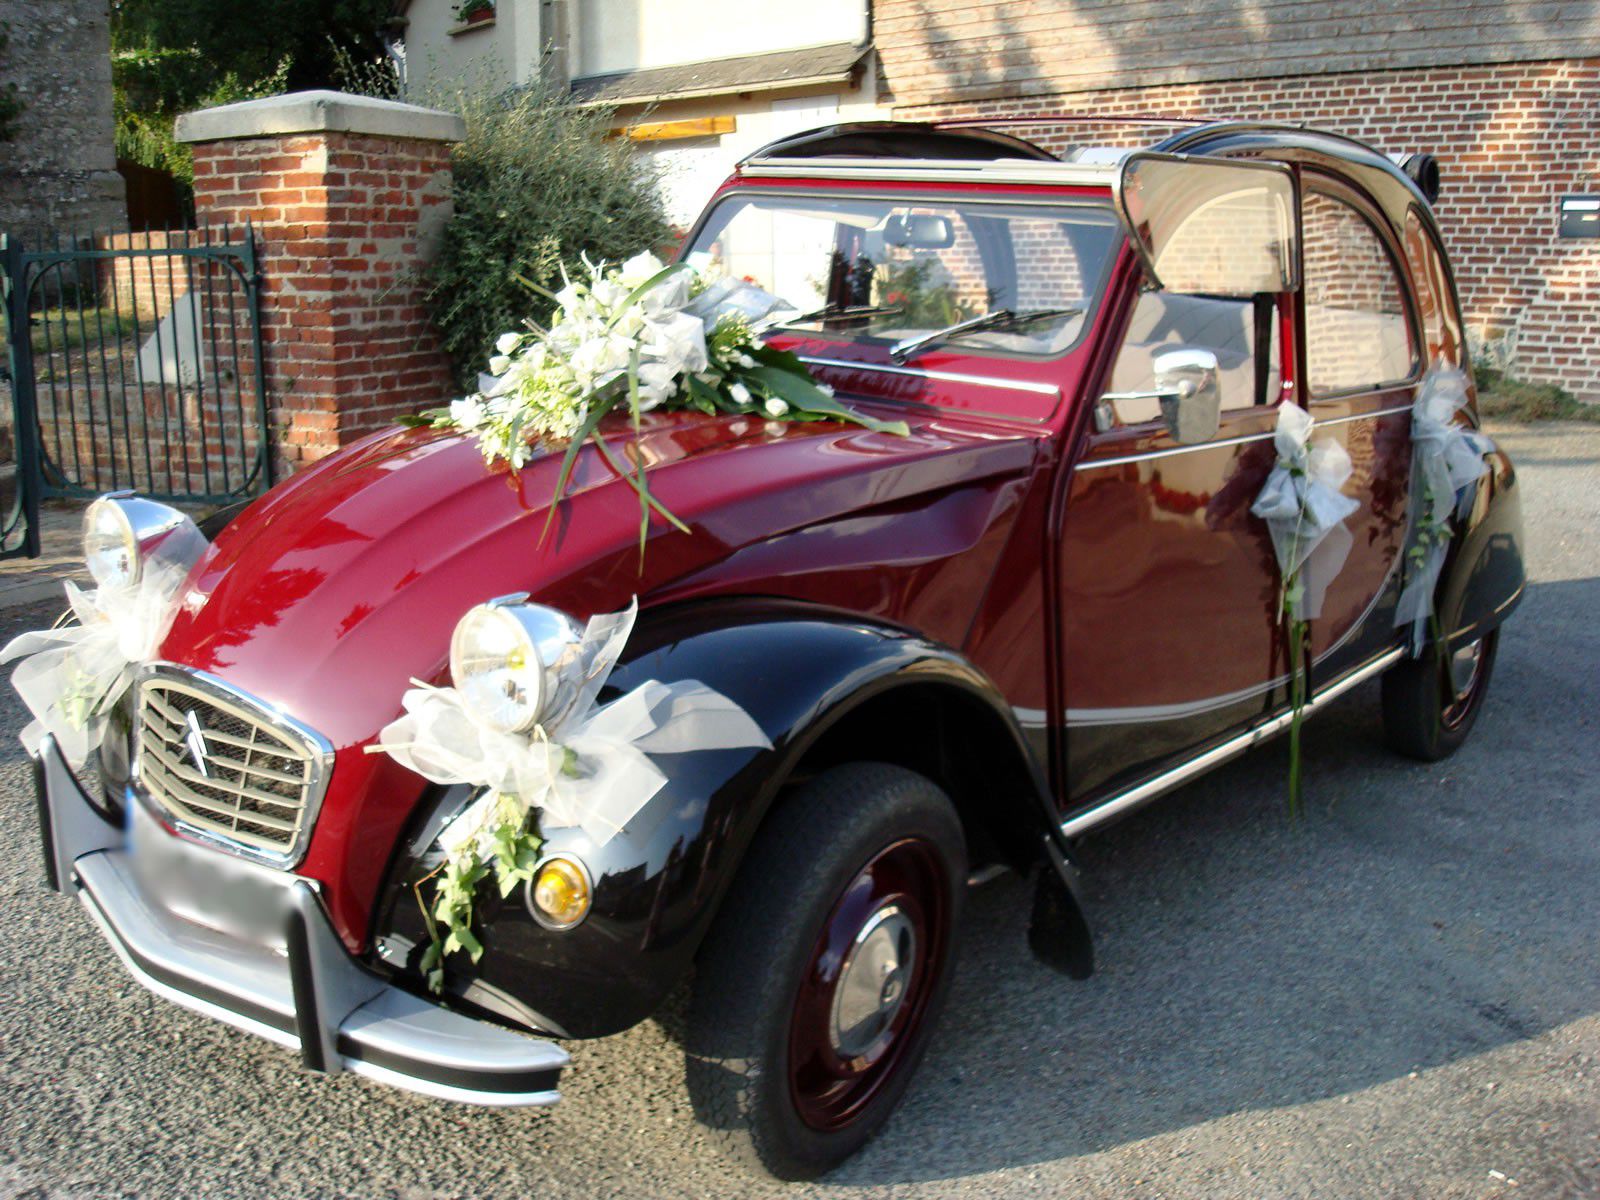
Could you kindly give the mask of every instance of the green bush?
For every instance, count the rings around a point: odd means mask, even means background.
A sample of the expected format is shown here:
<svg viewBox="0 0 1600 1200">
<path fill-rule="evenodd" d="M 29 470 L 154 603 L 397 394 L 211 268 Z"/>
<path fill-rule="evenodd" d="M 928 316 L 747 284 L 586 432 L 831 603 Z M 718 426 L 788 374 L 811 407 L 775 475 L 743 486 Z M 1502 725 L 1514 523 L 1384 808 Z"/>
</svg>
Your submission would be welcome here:
<svg viewBox="0 0 1600 1200">
<path fill-rule="evenodd" d="M 1600 421 L 1600 405 L 1583 403 L 1556 385 L 1532 383 L 1517 380 L 1480 361 L 1474 367 L 1480 415 L 1486 418 L 1519 421 L 1560 420 Z"/>
<path fill-rule="evenodd" d="M 493 94 L 481 90 L 429 96 L 422 102 L 460 112 L 467 122 L 466 138 L 453 151 L 453 215 L 447 224 L 429 278 L 429 303 L 460 381 L 468 387 L 485 364 L 495 338 L 530 316 L 543 317 L 549 305 L 520 282 L 518 276 L 553 292 L 562 287 L 561 264 L 577 262 L 581 252 L 596 260 L 617 261 L 666 242 L 670 231 L 654 171 L 626 140 L 606 138 L 614 118 L 609 109 L 581 107 L 565 95 L 534 88 Z"/>
</svg>

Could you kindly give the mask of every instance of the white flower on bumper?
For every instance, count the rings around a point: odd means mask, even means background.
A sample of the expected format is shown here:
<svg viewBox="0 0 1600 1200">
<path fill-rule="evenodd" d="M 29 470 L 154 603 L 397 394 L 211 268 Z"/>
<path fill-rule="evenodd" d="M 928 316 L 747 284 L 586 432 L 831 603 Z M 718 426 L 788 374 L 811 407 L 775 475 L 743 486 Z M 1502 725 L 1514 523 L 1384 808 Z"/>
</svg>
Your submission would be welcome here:
<svg viewBox="0 0 1600 1200">
<path fill-rule="evenodd" d="M 763 406 L 768 415 L 774 418 L 780 418 L 787 414 L 790 406 L 784 401 L 776 397 L 770 397 Z"/>
<path fill-rule="evenodd" d="M 728 392 L 734 401 L 742 405 L 749 405 L 752 401 L 752 396 L 748 388 L 741 383 L 734 382 L 728 385 Z"/>
</svg>

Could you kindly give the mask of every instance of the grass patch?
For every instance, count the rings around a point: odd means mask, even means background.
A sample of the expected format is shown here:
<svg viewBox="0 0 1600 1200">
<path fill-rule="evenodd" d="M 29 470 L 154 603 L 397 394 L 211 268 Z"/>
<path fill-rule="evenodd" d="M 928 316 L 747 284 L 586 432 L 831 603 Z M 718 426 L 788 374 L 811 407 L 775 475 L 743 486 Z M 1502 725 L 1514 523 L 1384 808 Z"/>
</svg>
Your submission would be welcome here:
<svg viewBox="0 0 1600 1200">
<path fill-rule="evenodd" d="M 108 354 L 114 352 L 115 345 L 135 332 L 135 323 L 130 315 L 118 313 L 111 308 L 91 307 L 80 310 L 73 308 L 50 308 L 33 313 L 29 339 L 36 358 L 51 352 L 58 354 L 79 349 L 85 346 L 96 347 L 103 340 L 106 344 Z M 0 320 L 0 359 L 10 350 L 5 321 Z"/>
<path fill-rule="evenodd" d="M 1515 421 L 1573 420 L 1600 423 L 1600 405 L 1583 403 L 1558 386 L 1523 382 L 1513 379 L 1494 369 L 1480 367 L 1475 372 L 1478 390 L 1478 409 L 1481 417 Z"/>
</svg>

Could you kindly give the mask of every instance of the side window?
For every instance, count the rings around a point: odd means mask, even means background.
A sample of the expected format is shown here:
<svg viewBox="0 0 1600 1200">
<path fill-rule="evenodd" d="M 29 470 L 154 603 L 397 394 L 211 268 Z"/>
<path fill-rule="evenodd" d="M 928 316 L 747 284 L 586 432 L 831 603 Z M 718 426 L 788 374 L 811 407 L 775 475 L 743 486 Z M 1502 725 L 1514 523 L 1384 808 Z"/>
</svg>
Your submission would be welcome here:
<svg viewBox="0 0 1600 1200">
<path fill-rule="evenodd" d="M 1442 252 L 1414 209 L 1407 217 L 1405 236 L 1405 251 L 1417 289 L 1418 306 L 1424 330 L 1428 361 L 1461 365 L 1463 336 L 1455 308 Z"/>
<path fill-rule="evenodd" d="M 1312 397 L 1368 390 L 1405 381 L 1412 375 L 1417 358 L 1406 313 L 1402 281 L 1376 232 L 1362 215 L 1343 201 L 1316 192 L 1308 193 L 1303 203 L 1303 249 L 1306 326 L 1307 387 Z"/>
<path fill-rule="evenodd" d="M 1163 352 L 1182 347 L 1203 348 L 1216 354 L 1222 411 L 1250 408 L 1257 404 L 1255 304 L 1251 301 L 1145 290 L 1138 298 L 1123 345 L 1112 371 L 1109 391 L 1125 395 L 1156 389 L 1155 361 Z M 1114 413 L 1121 426 L 1160 420 L 1159 399 L 1126 398 L 1117 400 Z M 1270 404 L 1279 395 L 1280 375 L 1277 340 L 1273 337 L 1268 347 L 1268 376 L 1263 394 Z M 1268 329 L 1276 327 L 1275 313 Z"/>
</svg>

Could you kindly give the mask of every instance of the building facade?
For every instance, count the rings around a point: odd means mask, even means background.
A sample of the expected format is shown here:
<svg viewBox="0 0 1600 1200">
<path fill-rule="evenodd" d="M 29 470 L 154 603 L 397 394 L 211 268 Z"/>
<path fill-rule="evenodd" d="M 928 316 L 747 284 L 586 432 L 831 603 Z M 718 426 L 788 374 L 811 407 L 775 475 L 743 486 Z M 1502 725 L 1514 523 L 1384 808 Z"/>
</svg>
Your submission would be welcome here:
<svg viewBox="0 0 1600 1200">
<path fill-rule="evenodd" d="M 1037 118 L 1006 128 L 1055 150 L 1086 143 L 1138 144 L 1161 135 L 1148 125 L 1055 123 L 1047 117 L 1252 119 L 1314 124 L 1366 140 L 1386 152 L 1428 151 L 1439 158 L 1445 184 L 1436 208 L 1452 252 L 1473 337 L 1520 379 L 1559 384 L 1584 400 L 1600 401 L 1600 238 L 1570 235 L 1600 230 L 1600 5 L 1584 0 L 1109 0 L 819 0 L 798 7 L 769 0 L 498 0 L 510 34 L 481 43 L 483 58 L 509 64 L 513 83 L 544 73 L 588 100 L 618 105 L 620 127 L 663 162 L 674 216 L 686 221 L 742 153 L 776 136 L 839 119 Z M 409 61 L 443 61 L 429 24 L 454 11 L 449 0 L 410 0 Z M 1594 220 L 1562 222 L 1564 200 L 1597 214 Z M 450 50 L 495 34 L 487 30 L 455 33 Z"/>
</svg>

